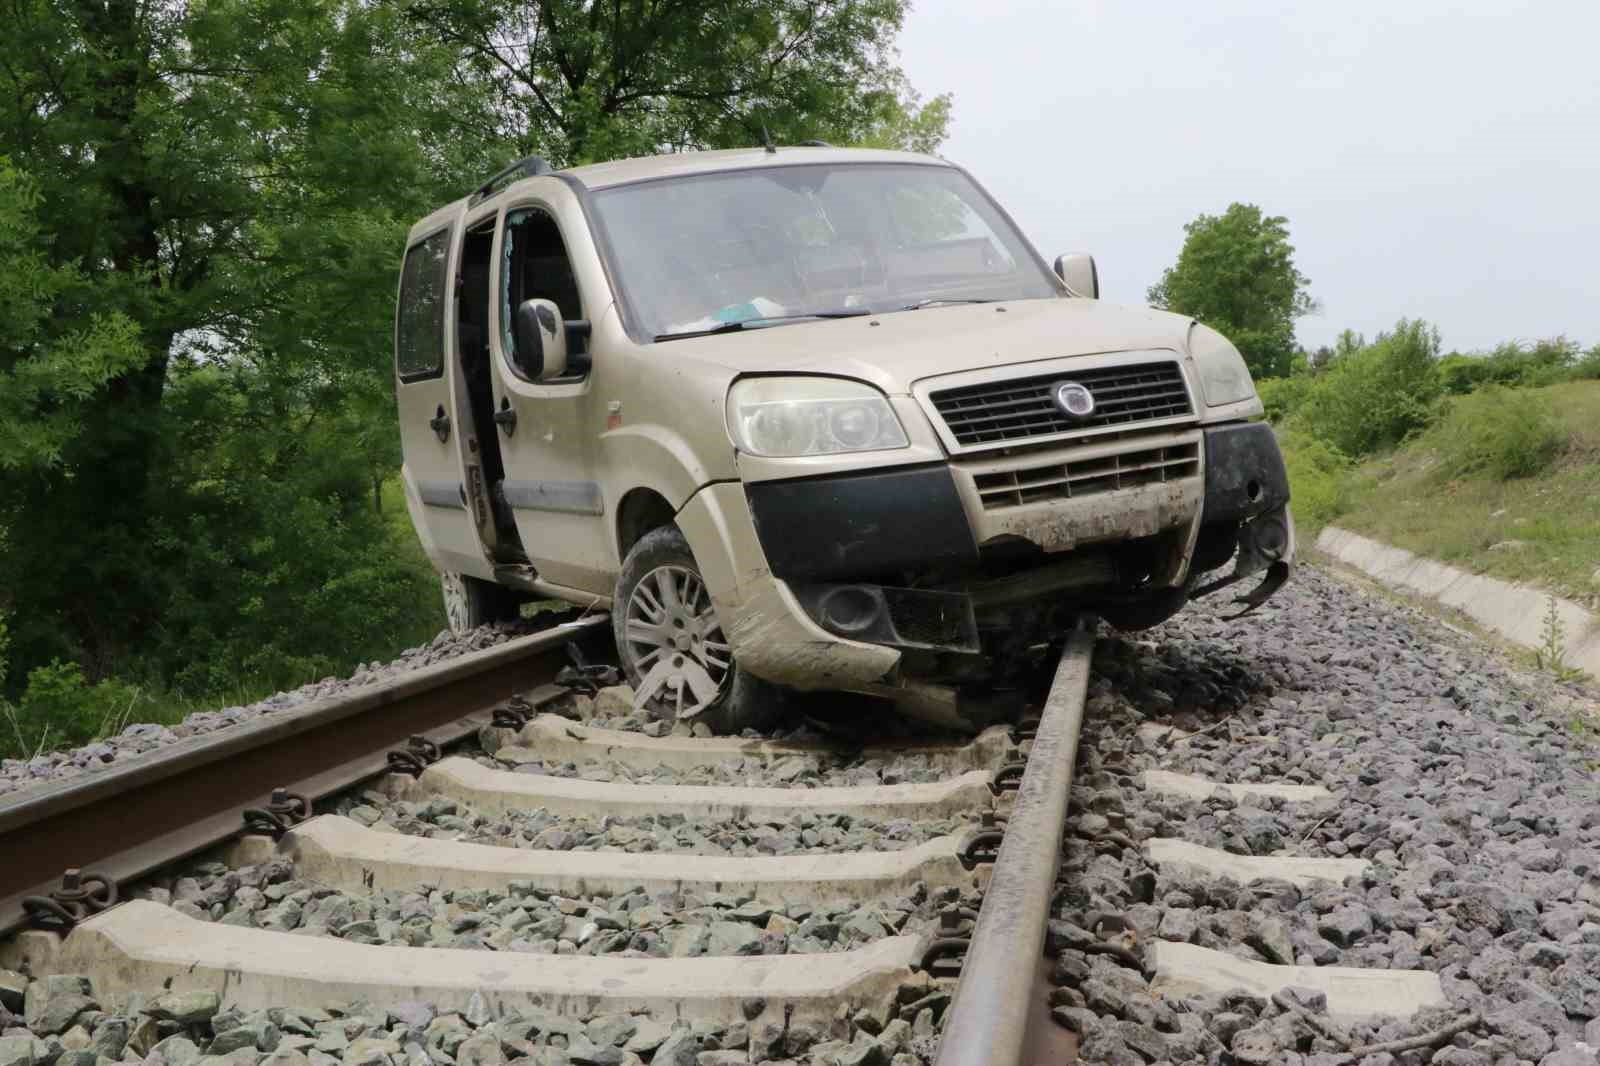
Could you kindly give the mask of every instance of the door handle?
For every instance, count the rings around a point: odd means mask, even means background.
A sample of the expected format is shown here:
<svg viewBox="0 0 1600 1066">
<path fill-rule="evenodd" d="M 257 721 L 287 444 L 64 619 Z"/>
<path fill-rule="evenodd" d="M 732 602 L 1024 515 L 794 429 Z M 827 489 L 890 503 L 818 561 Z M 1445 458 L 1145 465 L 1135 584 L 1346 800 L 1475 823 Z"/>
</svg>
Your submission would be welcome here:
<svg viewBox="0 0 1600 1066">
<path fill-rule="evenodd" d="M 494 414 L 493 419 L 496 424 L 507 437 L 513 436 L 518 420 L 517 412 L 511 406 L 507 398 L 502 397 L 500 410 Z"/>
<path fill-rule="evenodd" d="M 442 405 L 439 405 L 434 418 L 430 419 L 428 423 L 441 443 L 447 442 L 450 434 L 451 422 Z"/>
</svg>

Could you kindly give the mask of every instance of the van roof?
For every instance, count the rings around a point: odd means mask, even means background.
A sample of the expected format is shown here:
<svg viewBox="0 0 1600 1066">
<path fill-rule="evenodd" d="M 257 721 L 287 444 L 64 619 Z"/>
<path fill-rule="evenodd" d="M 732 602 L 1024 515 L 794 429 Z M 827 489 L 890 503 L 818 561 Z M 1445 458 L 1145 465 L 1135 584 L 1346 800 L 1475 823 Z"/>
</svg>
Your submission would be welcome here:
<svg viewBox="0 0 1600 1066">
<path fill-rule="evenodd" d="M 934 156 L 900 151 L 822 147 L 780 147 L 774 153 L 760 147 L 710 151 L 672 153 L 591 164 L 556 172 L 575 179 L 588 189 L 597 190 L 659 178 L 778 166 L 835 163 L 845 164 L 886 163 L 916 164 L 948 167 L 953 165 Z M 413 225 L 408 236 L 408 244 L 452 221 L 469 202 L 465 196 L 440 207 Z M 494 192 L 496 197 L 523 184 L 517 180 Z"/>
<path fill-rule="evenodd" d="M 763 167 L 825 163 L 913 163 L 942 166 L 951 165 L 935 157 L 910 152 L 824 147 L 781 147 L 774 152 L 757 147 L 711 151 L 675 153 L 597 163 L 569 169 L 563 172 L 593 190 L 657 178 Z"/>
</svg>

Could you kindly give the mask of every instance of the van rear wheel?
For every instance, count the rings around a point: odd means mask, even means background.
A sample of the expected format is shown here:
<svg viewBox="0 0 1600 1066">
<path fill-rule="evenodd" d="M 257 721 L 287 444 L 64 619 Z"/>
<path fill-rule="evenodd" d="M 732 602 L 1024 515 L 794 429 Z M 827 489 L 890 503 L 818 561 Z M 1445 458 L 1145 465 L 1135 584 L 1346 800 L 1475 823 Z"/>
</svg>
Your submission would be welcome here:
<svg viewBox="0 0 1600 1066">
<path fill-rule="evenodd" d="M 449 631 L 456 636 L 461 636 L 480 626 L 497 622 L 514 620 L 520 617 L 521 599 L 515 592 L 492 582 L 453 572 L 446 572 L 439 575 Z"/>
<path fill-rule="evenodd" d="M 741 669 L 734 657 L 688 543 L 676 526 L 668 525 L 648 532 L 629 550 L 616 585 L 613 608 L 613 624 L 620 660 L 629 680 L 654 714 L 660 717 L 704 722 L 717 734 L 735 734 L 745 729 L 764 729 L 776 721 L 781 711 L 781 690 Z"/>
</svg>

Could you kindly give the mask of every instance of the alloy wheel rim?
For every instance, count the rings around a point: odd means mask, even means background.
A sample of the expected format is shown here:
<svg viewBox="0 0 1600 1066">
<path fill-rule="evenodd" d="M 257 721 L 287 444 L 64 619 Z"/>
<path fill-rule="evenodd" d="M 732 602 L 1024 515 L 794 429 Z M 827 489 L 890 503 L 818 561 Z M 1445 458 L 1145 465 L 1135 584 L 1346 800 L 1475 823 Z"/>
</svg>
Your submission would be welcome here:
<svg viewBox="0 0 1600 1066">
<path fill-rule="evenodd" d="M 470 627 L 469 622 L 468 596 L 465 582 L 460 574 L 450 572 L 441 574 L 441 586 L 449 631 L 456 636 L 464 635 Z"/>
<path fill-rule="evenodd" d="M 640 678 L 638 700 L 663 706 L 681 718 L 691 717 L 710 706 L 720 696 L 732 675 L 732 655 L 701 576 L 685 566 L 668 564 L 652 569 L 634 586 L 626 606 L 624 631 L 634 669 Z"/>
</svg>

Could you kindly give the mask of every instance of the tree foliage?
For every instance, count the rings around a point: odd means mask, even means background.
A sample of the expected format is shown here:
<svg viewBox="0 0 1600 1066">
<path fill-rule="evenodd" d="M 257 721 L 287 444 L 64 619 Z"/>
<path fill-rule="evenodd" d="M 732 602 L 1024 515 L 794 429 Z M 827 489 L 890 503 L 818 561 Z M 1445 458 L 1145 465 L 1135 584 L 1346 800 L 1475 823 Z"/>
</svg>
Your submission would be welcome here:
<svg viewBox="0 0 1600 1066">
<path fill-rule="evenodd" d="M 1265 215 L 1256 205 L 1234 203 L 1221 215 L 1203 214 L 1185 226 L 1186 238 L 1177 261 L 1147 293 L 1150 304 L 1193 317 L 1225 334 L 1239 349 L 1253 375 L 1259 378 L 1288 375 L 1295 355 L 1294 320 L 1315 310 L 1307 279 L 1295 267 L 1286 217 Z"/>
<path fill-rule="evenodd" d="M 39 194 L 35 183 L 0 155 L 0 472 L 59 464 L 64 446 L 77 434 L 82 407 L 118 375 L 137 366 L 142 359 L 135 323 L 122 313 L 96 311 L 83 274 L 72 264 L 53 265 L 40 249 Z M 58 317 L 51 313 L 57 304 L 77 307 L 79 313 Z"/>
<path fill-rule="evenodd" d="M 942 140 L 949 115 L 948 95 L 922 103 L 893 61 L 892 44 L 907 10 L 907 0 L 458 0 L 415 0 L 406 12 L 425 34 L 458 46 L 467 61 L 461 74 L 493 94 L 493 134 L 563 165 L 677 150 L 747 146 L 761 143 L 764 129 L 775 142 L 791 144 L 810 139 L 932 150 Z"/>
<path fill-rule="evenodd" d="M 1536 386 L 1554 384 L 1579 375 L 1584 356 L 1577 343 L 1565 337 L 1559 336 L 1531 344 L 1517 341 L 1503 343 L 1487 353 L 1464 354 L 1453 352 L 1440 360 L 1439 372 L 1444 390 L 1450 394 L 1463 395 L 1491 385 L 1518 386 Z"/>
<path fill-rule="evenodd" d="M 1316 377 L 1296 412 L 1295 422 L 1345 455 L 1357 458 L 1398 444 L 1408 436 L 1426 427 L 1435 415 L 1441 390 L 1437 367 L 1440 339 L 1437 329 L 1420 320 L 1401 320 L 1391 332 L 1380 333 L 1373 343 L 1337 356 L 1324 373 Z"/>
</svg>

